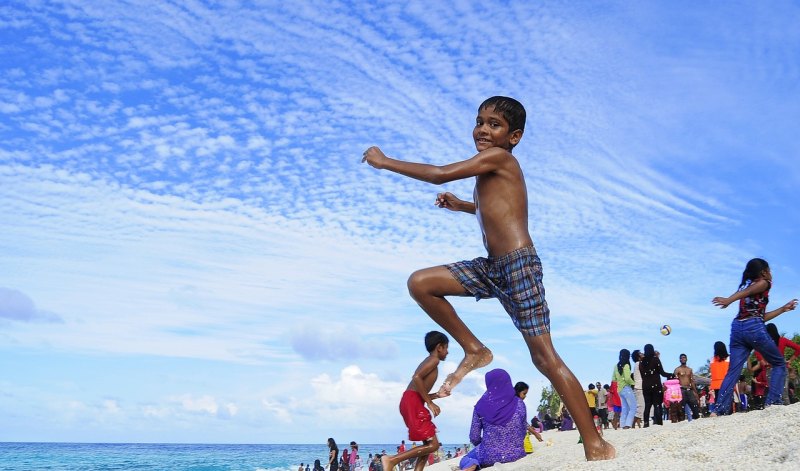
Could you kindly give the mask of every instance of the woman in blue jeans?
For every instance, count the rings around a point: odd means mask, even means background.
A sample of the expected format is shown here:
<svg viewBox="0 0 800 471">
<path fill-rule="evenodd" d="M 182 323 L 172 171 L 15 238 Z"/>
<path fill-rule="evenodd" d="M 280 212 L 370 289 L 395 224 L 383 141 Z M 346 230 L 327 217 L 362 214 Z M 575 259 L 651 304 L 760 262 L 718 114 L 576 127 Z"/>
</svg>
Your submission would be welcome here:
<svg viewBox="0 0 800 471">
<path fill-rule="evenodd" d="M 623 429 L 630 429 L 634 421 L 637 405 L 633 389 L 634 381 L 631 373 L 630 358 L 630 352 L 626 349 L 621 349 L 619 355 L 619 360 L 613 371 L 612 377 L 612 381 L 616 381 L 621 402 L 621 413 L 619 423 Z"/>
<path fill-rule="evenodd" d="M 730 364 L 716 400 L 716 415 L 730 414 L 733 389 L 744 365 L 753 349 L 760 353 L 772 367 L 769 391 L 765 405 L 782 404 L 781 395 L 786 374 L 786 361 L 767 332 L 764 323 L 788 311 L 794 310 L 798 302 L 795 298 L 779 308 L 769 312 L 766 311 L 772 280 L 772 275 L 768 264 L 764 259 L 756 258 L 747 262 L 738 291 L 728 297 L 716 297 L 711 301 L 714 305 L 725 308 L 735 301 L 739 300 L 739 310 L 731 325 L 730 348 Z"/>
</svg>

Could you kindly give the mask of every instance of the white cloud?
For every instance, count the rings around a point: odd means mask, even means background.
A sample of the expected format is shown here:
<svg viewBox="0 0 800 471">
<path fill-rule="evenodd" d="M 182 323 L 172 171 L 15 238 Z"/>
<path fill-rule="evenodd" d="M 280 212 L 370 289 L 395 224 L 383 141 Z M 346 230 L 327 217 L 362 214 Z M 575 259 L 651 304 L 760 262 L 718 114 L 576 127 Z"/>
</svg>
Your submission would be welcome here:
<svg viewBox="0 0 800 471">
<path fill-rule="evenodd" d="M 298 427 L 283 434 L 304 441 L 303 426 L 341 410 L 325 394 L 340 398 L 354 428 L 366 426 L 365 403 L 380 417 L 394 417 L 390 433 L 399 434 L 396 401 L 421 350 L 420 335 L 436 326 L 406 294 L 405 279 L 415 269 L 484 254 L 476 218 L 434 209 L 433 196 L 442 189 L 469 196 L 472 181 L 436 187 L 360 165 L 359 155 L 368 145 L 380 145 L 390 156 L 440 164 L 471 156 L 470 133 L 476 104 L 495 92 L 519 97 L 529 110 L 526 135 L 514 152 L 527 174 L 531 230 L 545 267 L 545 281 L 558 350 L 581 377 L 604 377 L 619 348 L 657 340 L 666 356 L 681 348 L 699 359 L 726 330 L 729 316 L 709 310 L 710 297 L 731 292 L 748 257 L 762 255 L 775 266 L 774 299 L 795 297 L 798 211 L 791 205 L 800 176 L 794 127 L 800 107 L 795 89 L 800 75 L 796 5 L 677 8 L 637 4 L 588 14 L 578 5 L 517 4 L 501 10 L 490 5 L 377 4 L 368 9 L 333 1 L 268 8 L 165 4 L 133 9 L 122 3 L 71 0 L 57 4 L 5 5 L 0 32 L 11 38 L 0 78 L 0 223 L 0 334 L 14 354 L 83 355 L 91 365 L 108 356 L 140 362 L 153 357 L 271 372 L 275 381 L 236 379 L 222 392 L 193 384 L 105 401 L 112 394 L 59 395 L 75 400 L 75 410 L 98 410 L 164 425 L 227 418 L 244 429 L 268 415 Z M 541 380 L 511 323 L 495 301 L 453 300 L 461 316 L 496 352 L 496 363 L 533 385 Z M 440 427 L 456 431 L 481 387 L 477 373 L 444 407 Z M 652 327 L 671 321 L 676 333 L 664 340 Z M 782 329 L 800 331 L 800 320 L 781 317 Z M 485 23 L 503 25 L 498 34 L 485 34 Z M 164 398 L 183 397 L 185 390 L 190 409 Z M 313 393 L 313 400 L 294 392 L 297 383 Z M 86 390 L 103 391 L 110 386 L 94 382 Z M 14 372 L 14 385 L 32 380 Z"/>
</svg>

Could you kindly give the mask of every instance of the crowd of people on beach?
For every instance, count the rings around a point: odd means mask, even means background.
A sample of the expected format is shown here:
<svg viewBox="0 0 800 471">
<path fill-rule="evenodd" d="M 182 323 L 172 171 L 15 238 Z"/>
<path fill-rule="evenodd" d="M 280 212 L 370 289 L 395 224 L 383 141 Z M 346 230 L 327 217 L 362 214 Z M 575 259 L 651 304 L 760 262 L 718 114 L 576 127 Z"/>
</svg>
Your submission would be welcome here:
<svg viewBox="0 0 800 471">
<path fill-rule="evenodd" d="M 359 451 L 360 446 L 356 441 L 351 441 L 349 447 L 340 450 L 334 438 L 329 438 L 327 444 L 329 451 L 325 465 L 319 459 L 315 460 L 313 469 L 310 464 L 301 463 L 297 471 L 384 471 L 381 461 L 382 456 L 387 455 L 387 451 L 383 448 L 380 452 L 368 453 L 364 462 Z M 441 448 L 427 457 L 426 464 L 433 464 L 445 460 L 463 456 L 470 451 L 470 445 L 465 443 L 462 447 L 457 447 L 446 451 Z M 394 467 L 394 471 L 413 469 L 417 461 L 413 458 L 402 462 Z M 395 450 L 399 454 L 419 446 L 414 440 L 409 446 L 404 439 L 400 443 Z"/>
<path fill-rule="evenodd" d="M 620 350 L 618 363 L 613 368 L 610 384 L 591 383 L 584 392 L 589 410 L 600 428 L 627 429 L 662 424 L 667 420 L 673 423 L 717 415 L 720 403 L 716 400 L 729 369 L 730 361 L 726 345 L 721 340 L 714 343 L 714 354 L 709 365 L 710 377 L 696 375 L 691 367 L 687 367 L 687 356 L 681 353 L 678 358 L 679 365 L 670 372 L 664 370 L 659 353 L 652 344 L 645 345 L 642 350 Z M 758 352 L 754 352 L 745 369 L 739 372 L 728 405 L 720 409 L 730 413 L 761 409 L 765 407 L 774 367 Z M 798 370 L 789 366 L 780 393 L 781 403 L 786 405 L 797 402 Z M 569 412 L 563 408 L 555 414 L 545 413 L 542 418 L 543 429 L 571 430 L 573 426 Z M 773 322 L 765 326 L 771 338 L 783 357 L 786 348 L 792 348 L 793 354 L 789 360 L 793 360 L 800 356 L 800 345 L 778 334 L 778 330 Z"/>
<path fill-rule="evenodd" d="M 721 308 L 741 299 L 739 312 L 733 322 L 729 352 L 723 341 L 714 342 L 714 355 L 708 366 L 710 377 L 695 375 L 685 353 L 678 356 L 679 365 L 670 371 L 665 371 L 659 352 L 649 343 L 636 350 L 620 349 L 617 363 L 612 368 L 610 384 L 593 383 L 584 391 L 585 403 L 577 408 L 564 401 L 555 419 L 548 413 L 538 415 L 528 423 L 524 401 L 528 391 L 527 384 L 520 382 L 513 386 L 509 374 L 500 368 L 486 372 L 486 391 L 475 405 L 468 438 L 476 446 L 459 461 L 461 471 L 471 471 L 497 463 L 515 461 L 532 451 L 531 436 L 542 442 L 541 432 L 548 429 L 569 430 L 574 427 L 571 411 L 594 418 L 594 432 L 600 435 L 610 427 L 623 430 L 692 420 L 796 402 L 797 371 L 785 358 L 786 348 L 795 350 L 790 360 L 800 357 L 800 345 L 780 335 L 776 324 L 764 322 L 795 308 L 798 301 L 793 300 L 770 312 L 765 312 L 766 298 L 771 282 L 771 273 L 765 261 L 753 258 L 747 265 L 738 291 L 727 298 L 717 297 L 711 301 Z M 442 392 L 419 392 L 430 391 L 436 378 L 438 363 L 447 357 L 449 340 L 444 333 L 433 331 L 426 334 L 425 343 L 429 355 L 418 367 L 400 404 L 400 410 L 409 429 L 409 437 L 431 437 L 414 451 L 398 451 L 398 455 L 381 457 L 381 471 L 406 463 L 411 458 L 425 457 L 432 462 L 439 447 L 431 417 L 438 414 L 440 408 L 431 401 L 443 397 Z M 425 463 L 417 461 L 413 469 L 420 471 Z M 581 441 L 585 439 L 584 431 L 580 429 Z"/>
</svg>

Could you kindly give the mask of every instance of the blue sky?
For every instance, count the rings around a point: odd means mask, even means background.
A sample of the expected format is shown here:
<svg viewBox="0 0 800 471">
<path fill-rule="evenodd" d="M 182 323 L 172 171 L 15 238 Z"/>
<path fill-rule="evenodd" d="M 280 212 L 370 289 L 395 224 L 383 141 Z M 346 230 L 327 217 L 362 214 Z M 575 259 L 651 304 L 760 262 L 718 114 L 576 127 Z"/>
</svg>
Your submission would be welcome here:
<svg viewBox="0 0 800 471">
<path fill-rule="evenodd" d="M 360 165 L 361 152 L 372 144 L 399 158 L 441 164 L 472 157 L 471 129 L 479 102 L 497 93 L 517 97 L 529 111 L 525 135 L 514 151 L 528 178 L 531 231 L 543 262 L 554 344 L 581 382 L 608 381 L 619 350 L 653 343 L 670 369 L 684 352 L 695 369 L 706 363 L 715 340 L 727 340 L 733 310 L 718 311 L 710 298 L 734 292 L 747 259 L 763 256 L 771 263 L 775 280 L 771 308 L 800 295 L 799 237 L 800 9 L 796 3 L 632 2 L 416 2 L 366 4 L 333 2 L 71 2 L 10 1 L 0 7 L 0 379 L 0 440 L 261 443 L 323 443 L 326 438 L 391 443 L 406 437 L 396 405 L 415 367 L 426 354 L 421 337 L 436 326 L 407 295 L 404 282 L 415 269 L 484 255 L 475 218 L 434 208 L 437 190 L 469 196 L 470 180 L 437 187 Z M 495 365 L 532 385 L 528 408 L 534 410 L 544 379 L 532 366 L 523 342 L 497 301 L 453 300 L 467 323 L 495 353 Z M 472 406 L 482 392 L 482 370 L 469 376 L 441 406 L 440 439 L 447 443 L 466 441 Z M 781 332 L 800 332 L 800 316 L 792 312 L 777 319 Z M 454 344 L 441 376 L 454 369 L 462 353 Z M 674 329 L 668 338 L 658 333 L 664 322 Z"/>
</svg>

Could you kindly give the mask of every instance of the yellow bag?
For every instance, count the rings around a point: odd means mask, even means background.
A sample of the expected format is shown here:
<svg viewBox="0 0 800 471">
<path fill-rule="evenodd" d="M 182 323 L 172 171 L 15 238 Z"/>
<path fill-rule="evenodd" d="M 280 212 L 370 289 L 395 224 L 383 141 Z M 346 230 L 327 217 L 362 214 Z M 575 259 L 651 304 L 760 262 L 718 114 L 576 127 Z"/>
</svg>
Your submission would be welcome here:
<svg viewBox="0 0 800 471">
<path fill-rule="evenodd" d="M 526 431 L 526 435 L 524 441 L 524 451 L 527 453 L 532 453 L 533 451 L 533 447 L 530 438 L 530 433 Z"/>
</svg>

